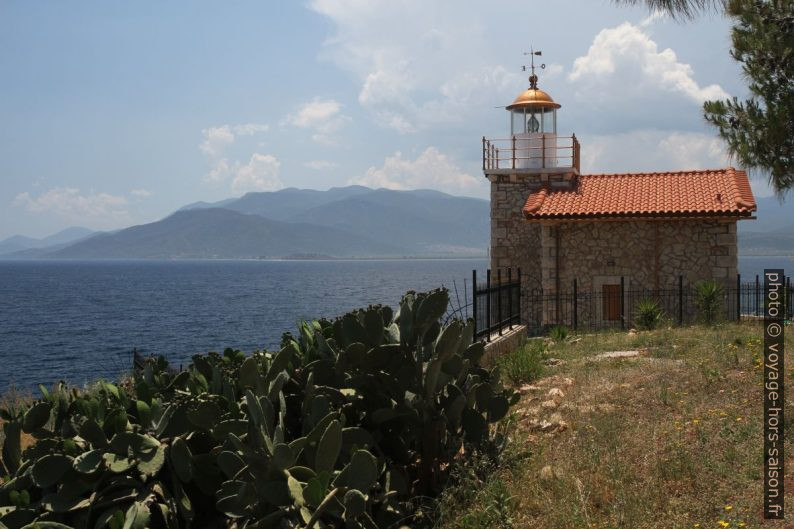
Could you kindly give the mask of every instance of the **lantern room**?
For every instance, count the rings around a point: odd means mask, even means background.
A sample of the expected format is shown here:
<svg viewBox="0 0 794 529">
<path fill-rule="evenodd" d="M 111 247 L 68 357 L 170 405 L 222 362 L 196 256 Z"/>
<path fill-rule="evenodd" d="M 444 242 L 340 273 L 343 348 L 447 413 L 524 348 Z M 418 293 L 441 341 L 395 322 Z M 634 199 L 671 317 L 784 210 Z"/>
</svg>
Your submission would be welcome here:
<svg viewBox="0 0 794 529">
<path fill-rule="evenodd" d="M 524 134 L 557 134 L 557 110 L 562 106 L 554 101 L 550 95 L 544 91 L 537 88 L 538 77 L 534 74 L 529 78 L 530 88 L 520 94 L 511 105 L 506 107 L 511 117 L 511 135 Z"/>
<path fill-rule="evenodd" d="M 562 107 L 546 92 L 538 88 L 538 77 L 534 72 L 534 62 L 528 88 L 519 94 L 511 104 L 505 107 L 510 116 L 510 135 L 506 138 L 483 139 L 483 169 L 486 175 L 503 174 L 547 174 L 554 173 L 579 174 L 579 144 L 575 136 L 558 136 L 557 125 L 557 110 Z"/>
</svg>

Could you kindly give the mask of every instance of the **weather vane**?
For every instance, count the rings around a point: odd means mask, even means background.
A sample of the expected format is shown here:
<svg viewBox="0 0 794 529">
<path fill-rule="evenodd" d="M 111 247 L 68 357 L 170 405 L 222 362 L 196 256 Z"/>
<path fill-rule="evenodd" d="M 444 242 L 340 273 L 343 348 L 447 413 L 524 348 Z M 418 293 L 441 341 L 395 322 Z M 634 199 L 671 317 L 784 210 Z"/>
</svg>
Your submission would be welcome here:
<svg viewBox="0 0 794 529">
<path fill-rule="evenodd" d="M 537 81 L 538 79 L 535 73 L 534 56 L 542 56 L 542 51 L 536 51 L 531 47 L 529 52 L 524 52 L 524 55 L 530 55 L 531 59 L 531 74 L 529 78 L 531 88 L 536 89 L 537 87 Z M 545 63 L 541 63 L 540 66 L 541 69 L 545 69 Z M 526 65 L 522 65 L 522 71 L 526 71 Z"/>
</svg>

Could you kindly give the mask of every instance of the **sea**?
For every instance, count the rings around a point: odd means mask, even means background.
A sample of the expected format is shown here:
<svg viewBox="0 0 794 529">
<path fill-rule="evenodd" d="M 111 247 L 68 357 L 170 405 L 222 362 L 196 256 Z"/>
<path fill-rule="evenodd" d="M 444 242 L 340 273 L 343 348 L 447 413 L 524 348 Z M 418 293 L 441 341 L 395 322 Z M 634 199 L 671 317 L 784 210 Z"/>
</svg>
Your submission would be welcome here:
<svg viewBox="0 0 794 529">
<path fill-rule="evenodd" d="M 133 347 L 143 355 L 164 355 L 174 366 L 186 365 L 194 354 L 231 348 L 247 351 L 277 349 L 284 331 L 295 331 L 298 321 L 337 316 L 371 304 L 385 304 L 396 307 L 406 290 L 424 291 L 441 286 L 449 288 L 456 308 L 470 301 L 472 270 L 477 270 L 481 277 L 488 265 L 486 259 L 406 259 L 396 260 L 262 261 L 253 260 L 103 261 L 60 261 L 54 260 L 0 261 L 0 394 L 34 392 L 38 384 L 50 386 L 60 380 L 79 387 L 100 379 L 114 380 L 131 369 Z M 740 272 L 747 281 L 767 268 L 782 268 L 794 273 L 794 261 L 789 257 L 739 257 Z"/>
</svg>

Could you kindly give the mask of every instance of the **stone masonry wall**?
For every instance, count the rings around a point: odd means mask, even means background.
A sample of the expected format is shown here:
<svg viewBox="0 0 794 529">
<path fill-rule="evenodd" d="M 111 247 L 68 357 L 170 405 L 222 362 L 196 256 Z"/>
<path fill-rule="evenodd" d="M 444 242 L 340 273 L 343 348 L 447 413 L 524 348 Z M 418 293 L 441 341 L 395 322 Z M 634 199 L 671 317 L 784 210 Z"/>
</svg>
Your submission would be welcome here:
<svg viewBox="0 0 794 529">
<path fill-rule="evenodd" d="M 491 175 L 491 254 L 491 269 L 495 272 L 498 268 L 521 267 L 522 277 L 522 301 L 521 314 L 524 321 L 538 320 L 538 317 L 531 317 L 529 299 L 526 293 L 532 290 L 541 288 L 540 255 L 540 238 L 541 228 L 539 224 L 527 222 L 523 216 L 522 209 L 531 190 L 537 187 L 537 180 L 505 175 Z"/>
<path fill-rule="evenodd" d="M 625 276 L 633 289 L 673 289 L 677 287 L 678 276 L 683 274 L 685 284 L 692 284 L 700 280 L 713 278 L 723 281 L 726 287 L 733 285 L 737 272 L 737 241 L 735 220 L 647 220 L 643 221 L 606 221 L 561 223 L 557 225 L 544 224 L 540 243 L 544 251 L 541 260 L 543 292 L 554 292 L 556 284 L 555 271 L 555 229 L 560 228 L 560 290 L 569 290 L 575 277 L 581 290 L 592 290 L 595 278 L 607 276 Z"/>
</svg>

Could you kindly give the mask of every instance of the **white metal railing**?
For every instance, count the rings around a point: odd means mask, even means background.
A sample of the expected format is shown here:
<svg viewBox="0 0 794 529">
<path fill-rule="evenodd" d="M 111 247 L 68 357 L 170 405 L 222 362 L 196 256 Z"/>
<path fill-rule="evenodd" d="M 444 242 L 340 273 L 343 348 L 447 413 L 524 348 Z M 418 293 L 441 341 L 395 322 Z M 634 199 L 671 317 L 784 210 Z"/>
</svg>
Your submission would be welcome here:
<svg viewBox="0 0 794 529">
<path fill-rule="evenodd" d="M 539 134 L 533 137 L 514 136 L 509 138 L 482 139 L 483 151 L 483 170 L 494 169 L 514 169 L 573 168 L 579 171 L 580 165 L 580 145 L 575 135 L 569 136 L 550 136 Z"/>
</svg>

